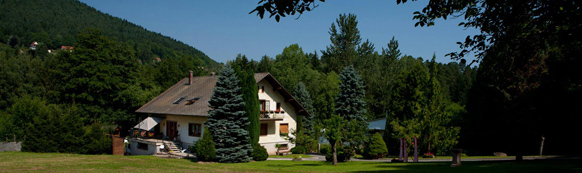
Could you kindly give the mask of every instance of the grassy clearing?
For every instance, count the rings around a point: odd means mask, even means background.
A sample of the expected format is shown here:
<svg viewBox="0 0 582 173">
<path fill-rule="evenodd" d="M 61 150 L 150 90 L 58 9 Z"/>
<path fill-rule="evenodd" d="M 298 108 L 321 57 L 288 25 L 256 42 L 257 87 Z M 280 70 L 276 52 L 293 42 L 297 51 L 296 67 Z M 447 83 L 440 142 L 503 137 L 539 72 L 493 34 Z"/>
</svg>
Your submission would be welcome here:
<svg viewBox="0 0 582 173">
<path fill-rule="evenodd" d="M 212 163 L 199 163 L 185 159 L 166 159 L 153 156 L 122 156 L 100 155 L 89 155 L 46 153 L 2 152 L 0 154 L 0 172 L 19 172 L 23 171 L 32 172 L 45 172 L 49 171 L 64 172 L 178 172 L 294 172 L 386 172 L 390 171 L 395 172 L 509 172 L 513 173 L 524 172 L 582 172 L 582 160 L 553 160 L 514 162 L 464 162 L 462 167 L 451 168 L 449 163 L 442 162 L 434 163 L 398 163 L 376 162 L 355 162 L 340 163 L 337 167 L 328 162 L 316 161 L 270 161 L 230 164 Z"/>
</svg>

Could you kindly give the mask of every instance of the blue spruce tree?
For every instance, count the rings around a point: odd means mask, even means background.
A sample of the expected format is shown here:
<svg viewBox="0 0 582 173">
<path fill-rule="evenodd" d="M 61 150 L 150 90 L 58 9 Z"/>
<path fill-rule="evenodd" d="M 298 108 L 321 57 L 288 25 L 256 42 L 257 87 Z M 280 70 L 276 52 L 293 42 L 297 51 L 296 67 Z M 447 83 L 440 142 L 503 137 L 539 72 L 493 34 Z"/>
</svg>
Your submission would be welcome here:
<svg viewBox="0 0 582 173">
<path fill-rule="evenodd" d="M 239 85 L 239 81 L 233 69 L 228 65 L 220 72 L 221 74 L 217 80 L 214 92 L 209 101 L 211 110 L 208 113 L 208 120 L 204 123 L 212 134 L 216 149 L 216 159 L 220 162 L 225 162 L 229 163 L 236 162 L 247 162 L 251 160 L 252 145 L 250 144 L 249 133 L 246 129 L 249 124 L 248 118 L 244 110 L 245 104 L 242 97 L 241 88 Z"/>
<path fill-rule="evenodd" d="M 305 85 L 301 82 L 299 82 L 297 86 L 295 88 L 293 94 L 297 100 L 305 109 L 309 114 L 302 115 L 301 118 L 301 123 L 303 132 L 308 135 L 313 133 L 314 124 L 313 109 L 314 111 L 313 105 L 313 101 L 311 100 L 309 92 L 306 90 Z"/>
<path fill-rule="evenodd" d="M 366 135 L 368 124 L 365 117 L 366 111 L 365 107 L 367 103 L 364 101 L 365 95 L 365 87 L 361 78 L 353 67 L 352 65 L 344 68 L 341 72 L 339 78 L 341 82 L 339 86 L 340 90 L 336 99 L 336 114 L 341 116 L 347 123 L 345 126 L 347 132 L 344 137 L 346 142 L 349 142 L 352 148 L 352 151 L 366 140 Z"/>
<path fill-rule="evenodd" d="M 353 67 L 354 66 L 345 67 L 340 74 L 339 78 L 341 82 L 339 86 L 340 90 L 336 99 L 336 113 L 346 120 L 349 121 L 353 120 L 358 121 L 366 122 L 365 114 L 366 112 L 365 105 L 366 107 L 366 102 L 364 101 L 365 95 L 365 89 L 364 84 L 361 78 Z"/>
</svg>

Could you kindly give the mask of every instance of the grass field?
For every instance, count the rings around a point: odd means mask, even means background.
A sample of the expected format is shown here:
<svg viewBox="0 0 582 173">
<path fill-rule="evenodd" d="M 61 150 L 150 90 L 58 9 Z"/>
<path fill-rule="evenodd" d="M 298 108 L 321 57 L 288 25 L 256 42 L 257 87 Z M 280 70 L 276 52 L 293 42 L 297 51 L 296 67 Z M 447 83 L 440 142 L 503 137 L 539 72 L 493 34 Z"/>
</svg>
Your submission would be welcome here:
<svg viewBox="0 0 582 173">
<path fill-rule="evenodd" d="M 341 163 L 336 167 L 327 162 L 317 161 L 269 161 L 229 164 L 215 163 L 198 163 L 192 160 L 159 158 L 154 156 L 122 156 L 100 155 L 89 155 L 46 153 L 6 152 L 0 152 L 0 172 L 19 172 L 23 171 L 30 172 L 68 172 L 72 171 L 77 172 L 509 172 L 513 173 L 524 172 L 582 172 L 582 160 L 550 160 L 515 162 L 464 162 L 461 167 L 450 167 L 448 162 L 430 163 L 397 163 L 375 162 L 354 162 Z"/>
</svg>

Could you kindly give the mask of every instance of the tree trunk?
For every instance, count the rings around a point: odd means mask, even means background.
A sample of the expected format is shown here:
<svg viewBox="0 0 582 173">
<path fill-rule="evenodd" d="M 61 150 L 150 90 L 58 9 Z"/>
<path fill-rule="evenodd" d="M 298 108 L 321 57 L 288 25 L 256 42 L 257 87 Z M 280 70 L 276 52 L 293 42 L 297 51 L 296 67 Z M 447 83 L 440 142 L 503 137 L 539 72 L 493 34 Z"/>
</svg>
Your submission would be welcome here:
<svg viewBox="0 0 582 173">
<path fill-rule="evenodd" d="M 542 156 L 543 152 L 543 150 L 545 138 L 544 136 L 540 137 L 542 138 L 540 149 L 539 155 Z"/>
<path fill-rule="evenodd" d="M 405 138 L 403 141 L 404 145 L 403 150 L 404 148 L 404 162 L 408 162 L 408 155 L 407 146 L 407 142 Z"/>
<path fill-rule="evenodd" d="M 399 151 L 400 149 L 399 154 L 399 161 L 402 161 L 403 157 L 403 140 L 401 137 L 400 142 L 400 144 Z"/>
<path fill-rule="evenodd" d="M 413 162 L 418 162 L 418 150 L 417 139 L 418 138 L 414 137 L 414 157 Z"/>
<path fill-rule="evenodd" d="M 334 144 L 333 147 L 333 165 L 337 165 L 336 166 L 338 165 L 337 156 L 337 144 Z"/>
</svg>

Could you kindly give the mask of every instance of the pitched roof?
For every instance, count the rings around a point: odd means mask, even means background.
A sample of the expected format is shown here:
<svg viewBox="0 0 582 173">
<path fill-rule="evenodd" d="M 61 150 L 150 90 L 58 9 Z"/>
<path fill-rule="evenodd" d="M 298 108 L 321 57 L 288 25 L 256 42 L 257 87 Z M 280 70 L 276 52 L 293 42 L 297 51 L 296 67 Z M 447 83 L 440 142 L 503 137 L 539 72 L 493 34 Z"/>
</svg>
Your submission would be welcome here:
<svg viewBox="0 0 582 173">
<path fill-rule="evenodd" d="M 138 109 L 136 113 L 158 114 L 177 115 L 202 116 L 207 116 L 207 114 L 210 109 L 208 102 L 213 92 L 218 76 L 199 76 L 192 78 L 192 84 L 189 86 L 189 78 L 187 77 L 183 79 Z M 284 98 L 288 102 L 295 107 L 297 114 L 307 114 L 305 110 L 281 84 L 269 73 L 255 73 L 254 77 L 257 83 L 262 80 L 267 80 Z M 193 104 L 186 104 L 191 100 L 198 98 Z"/>
</svg>

